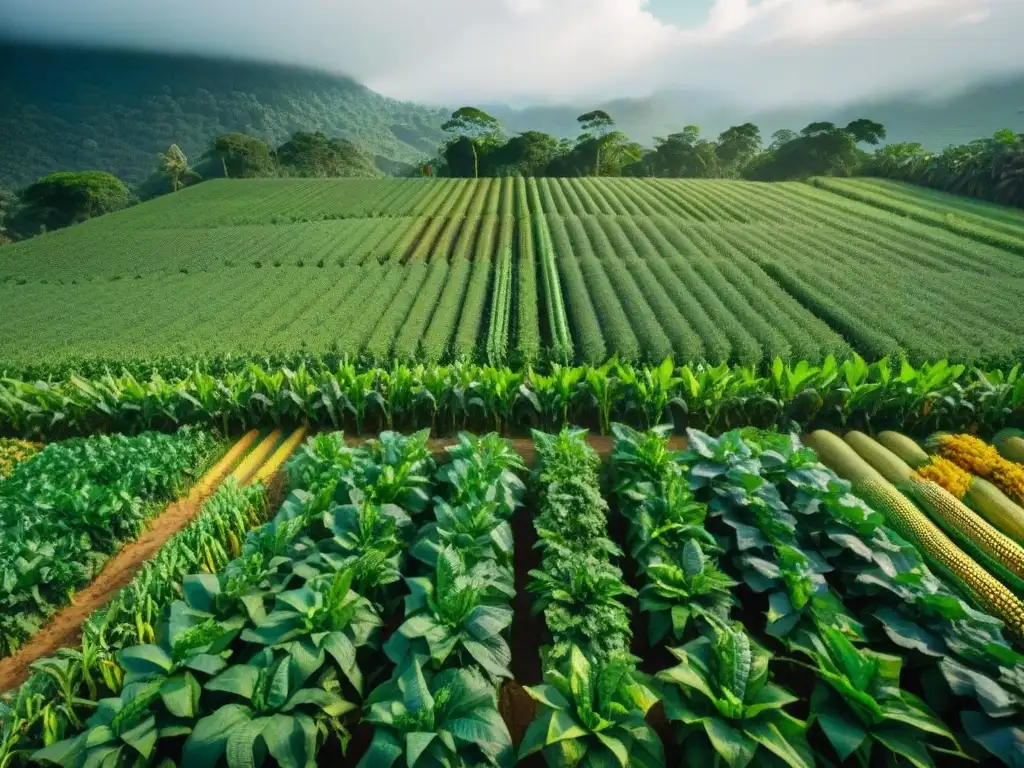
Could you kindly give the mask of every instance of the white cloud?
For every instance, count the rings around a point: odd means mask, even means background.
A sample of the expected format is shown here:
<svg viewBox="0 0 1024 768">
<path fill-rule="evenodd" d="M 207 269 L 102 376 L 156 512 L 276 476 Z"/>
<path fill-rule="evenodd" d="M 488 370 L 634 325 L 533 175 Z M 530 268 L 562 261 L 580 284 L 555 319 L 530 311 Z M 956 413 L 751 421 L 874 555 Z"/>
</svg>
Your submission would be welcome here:
<svg viewBox="0 0 1024 768">
<path fill-rule="evenodd" d="M 703 27 L 683 30 L 652 17 L 642 0 L 0 0 L 0 28 L 18 34 L 233 55 L 313 65 L 349 74 L 375 89 L 398 98 L 446 103 L 528 98 L 546 101 L 643 95 L 664 88 L 713 90 L 760 105 L 800 101 L 841 101 L 909 88 L 935 88 L 998 72 L 1024 70 L 1024 49 L 1018 38 L 1024 27 L 1024 0 L 716 0 Z"/>
</svg>

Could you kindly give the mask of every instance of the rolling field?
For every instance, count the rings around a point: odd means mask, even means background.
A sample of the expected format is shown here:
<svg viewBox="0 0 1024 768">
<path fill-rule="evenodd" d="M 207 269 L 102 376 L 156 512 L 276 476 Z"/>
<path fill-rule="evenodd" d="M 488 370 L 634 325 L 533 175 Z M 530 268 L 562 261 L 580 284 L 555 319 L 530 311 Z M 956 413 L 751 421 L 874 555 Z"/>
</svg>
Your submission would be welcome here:
<svg viewBox="0 0 1024 768">
<path fill-rule="evenodd" d="M 1024 213 L 874 179 L 815 180 L 815 184 L 591 178 L 585 179 L 377 180 L 258 180 L 209 182 L 122 212 L 0 249 L 0 368 L 72 358 L 122 359 L 141 356 L 336 352 L 378 363 L 394 359 L 432 363 L 467 358 L 501 364 L 551 358 L 593 364 L 616 354 L 621 360 L 759 364 L 772 359 L 817 361 L 855 351 L 870 360 L 901 351 L 913 360 L 1003 363 L 1018 358 L 1024 347 L 1024 316 L 1017 309 L 1024 282 Z"/>
</svg>

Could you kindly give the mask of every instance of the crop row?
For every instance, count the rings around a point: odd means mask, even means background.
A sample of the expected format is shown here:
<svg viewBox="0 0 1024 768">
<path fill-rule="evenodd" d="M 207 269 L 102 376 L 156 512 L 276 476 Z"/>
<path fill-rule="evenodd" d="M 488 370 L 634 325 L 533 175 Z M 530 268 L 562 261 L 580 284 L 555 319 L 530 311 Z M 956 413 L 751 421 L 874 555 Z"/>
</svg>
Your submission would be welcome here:
<svg viewBox="0 0 1024 768">
<path fill-rule="evenodd" d="M 17 465 L 0 486 L 0 657 L 11 655 L 40 628 L 45 619 L 68 603 L 75 591 L 92 580 L 109 557 L 141 534 L 148 518 L 195 480 L 219 447 L 210 433 L 186 427 L 171 435 L 144 433 L 132 438 L 118 435 L 71 439 L 47 447 L 30 461 Z"/>
<path fill-rule="evenodd" d="M 600 367 L 556 367 L 550 372 L 473 365 L 360 368 L 342 361 L 291 359 L 278 366 L 226 360 L 232 366 L 214 373 L 177 362 L 143 361 L 139 378 L 128 373 L 45 380 L 0 380 L 0 430 L 8 434 L 49 436 L 115 431 L 132 433 L 148 429 L 172 429 L 181 424 L 209 425 L 227 431 L 254 426 L 308 424 L 363 431 L 430 426 L 441 434 L 480 424 L 516 435 L 538 425 L 554 429 L 573 422 L 605 431 L 613 418 L 643 427 L 671 420 L 679 430 L 687 426 L 721 431 L 736 423 L 769 426 L 868 426 L 922 431 L 965 428 L 993 431 L 1003 426 L 1020 426 L 1024 417 L 1024 379 L 1019 368 L 982 371 L 941 361 L 915 368 L 907 363 L 894 367 L 884 360 L 870 365 L 857 357 L 840 363 L 829 357 L 820 366 L 776 360 L 768 371 L 742 367 L 674 366 L 669 359 L 656 368 L 612 362 Z M 34 374 L 47 379 L 53 374 L 37 369 Z"/>
<path fill-rule="evenodd" d="M 508 646 L 517 541 L 508 520 L 525 497 L 521 461 L 502 439 L 462 434 L 438 469 L 428 455 L 425 432 L 406 437 L 391 433 L 354 450 L 336 433 L 314 437 L 287 468 L 292 493 L 273 521 L 248 534 L 236 561 L 180 580 L 181 598 L 160 601 L 169 623 L 92 652 L 45 661 L 7 707 L 0 753 L 8 764 L 94 761 L 115 753 L 128 762 L 179 755 L 190 764 L 213 766 L 220 760 L 289 764 L 429 765 L 459 762 L 506 767 L 539 752 L 552 768 L 574 765 L 583 753 L 596 765 L 666 766 L 666 744 L 690 762 L 736 764 L 757 760 L 800 768 L 852 759 L 930 766 L 957 759 L 1016 763 L 1022 715 L 1019 675 L 1024 659 L 1008 642 L 1000 625 L 957 593 L 954 573 L 930 570 L 927 542 L 897 534 L 891 509 L 870 507 L 792 434 L 743 429 L 716 438 L 691 430 L 686 451 L 670 451 L 665 428 L 640 433 L 616 424 L 608 474 L 612 506 L 601 491 L 601 463 L 578 431 L 535 435 L 539 463 L 529 481 L 542 557 L 527 586 L 545 627 L 532 646 Z M 536 704 L 528 708 L 510 694 L 513 654 L 538 652 L 544 680 L 525 689 Z M 646 721 L 659 701 L 665 733 Z M 384 625 L 398 614 L 401 619 L 389 637 Z M 613 560 L 628 566 L 627 586 Z M 618 537 L 612 510 L 626 526 Z M 227 504 L 248 504 L 227 491 Z"/>
</svg>

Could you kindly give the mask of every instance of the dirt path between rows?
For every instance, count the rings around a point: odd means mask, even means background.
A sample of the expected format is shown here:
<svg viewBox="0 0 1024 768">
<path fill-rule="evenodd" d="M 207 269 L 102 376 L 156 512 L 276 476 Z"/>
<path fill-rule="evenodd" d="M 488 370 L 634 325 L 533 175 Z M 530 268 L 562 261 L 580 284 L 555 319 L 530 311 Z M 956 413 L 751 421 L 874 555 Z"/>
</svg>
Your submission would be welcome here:
<svg viewBox="0 0 1024 768">
<path fill-rule="evenodd" d="M 189 496 L 171 504 L 159 515 L 151 520 L 147 529 L 136 541 L 126 545 L 106 563 L 100 574 L 86 587 L 76 594 L 72 602 L 52 617 L 43 628 L 13 655 L 0 661 L 0 694 L 22 684 L 31 674 L 30 665 L 39 659 L 51 656 L 62 648 L 79 646 L 82 634 L 82 626 L 91 614 L 108 603 L 120 589 L 129 583 L 145 561 L 153 557 L 170 538 L 187 526 L 198 513 L 204 501 L 230 472 L 232 466 L 219 466 L 217 475 L 199 483 Z M 533 439 L 511 439 L 511 444 L 523 457 L 527 466 L 533 466 L 536 452 Z M 613 437 L 591 435 L 587 441 L 603 460 L 607 459 L 613 444 Z M 439 459 L 447 447 L 457 443 L 456 439 L 430 439 L 429 447 Z M 670 443 L 672 449 L 683 449 L 686 443 L 685 437 L 672 437 Z M 352 446 L 372 438 L 368 436 L 346 440 Z"/>
<path fill-rule="evenodd" d="M 170 538 L 183 529 L 195 518 L 204 502 L 227 476 L 237 462 L 240 454 L 254 440 L 247 434 L 199 480 L 188 496 L 170 504 L 161 513 L 150 520 L 147 528 L 137 540 L 126 545 L 106 563 L 98 576 L 74 596 L 73 601 L 48 620 L 44 627 L 13 655 L 0 660 L 0 693 L 13 689 L 25 682 L 31 673 L 30 665 L 39 659 L 51 656 L 61 648 L 79 646 L 82 634 L 82 626 L 91 614 L 108 603 L 118 591 L 129 583 L 145 561 L 153 557 Z"/>
</svg>

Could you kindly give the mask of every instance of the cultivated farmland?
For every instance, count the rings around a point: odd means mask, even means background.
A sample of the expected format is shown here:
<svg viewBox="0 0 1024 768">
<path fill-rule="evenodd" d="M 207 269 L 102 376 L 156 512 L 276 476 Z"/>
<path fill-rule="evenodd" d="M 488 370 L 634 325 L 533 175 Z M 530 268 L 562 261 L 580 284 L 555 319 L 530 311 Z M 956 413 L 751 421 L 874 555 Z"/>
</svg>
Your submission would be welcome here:
<svg viewBox="0 0 1024 768">
<path fill-rule="evenodd" d="M 0 368 L 77 358 L 126 359 L 139 356 L 334 353 L 378 363 L 396 359 L 432 363 L 468 358 L 497 364 L 550 359 L 596 364 L 615 354 L 623 361 L 761 364 L 772 359 L 816 361 L 857 352 L 869 360 L 900 352 L 914 362 L 943 359 L 1001 364 L 1018 358 L 1024 346 L 1024 316 L 1017 310 L 1024 283 L 1024 213 L 878 180 L 816 180 L 816 184 L 721 181 L 590 179 L 224 180 L 205 183 L 113 215 L 0 249 Z"/>
</svg>

